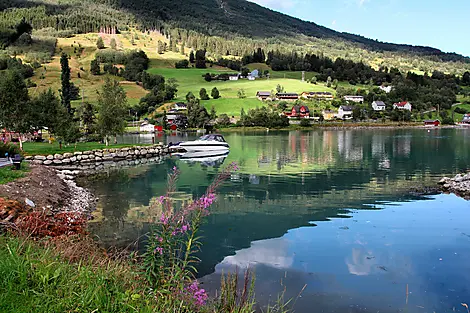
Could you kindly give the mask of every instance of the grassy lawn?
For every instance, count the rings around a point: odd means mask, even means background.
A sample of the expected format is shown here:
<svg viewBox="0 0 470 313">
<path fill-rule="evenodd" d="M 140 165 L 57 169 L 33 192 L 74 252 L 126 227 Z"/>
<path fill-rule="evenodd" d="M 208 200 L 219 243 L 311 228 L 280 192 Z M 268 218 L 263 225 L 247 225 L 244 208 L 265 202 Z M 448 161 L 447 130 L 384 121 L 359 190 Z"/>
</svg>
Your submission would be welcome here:
<svg viewBox="0 0 470 313">
<path fill-rule="evenodd" d="M 23 144 L 24 153 L 27 155 L 47 155 L 59 153 L 63 153 L 79 151 L 85 151 L 97 149 L 114 149 L 118 148 L 131 147 L 136 145 L 130 144 L 111 144 L 107 147 L 103 144 L 97 142 L 93 142 L 79 143 L 75 146 L 76 145 L 62 145 L 62 149 L 60 149 L 59 143 L 55 142 L 51 144 L 46 143 L 27 142 Z"/>
<path fill-rule="evenodd" d="M 20 170 L 13 170 L 13 166 L 8 166 L 0 168 L 0 185 L 5 184 L 20 178 L 24 177 L 29 170 L 29 166 L 26 162 L 22 162 Z"/>
<path fill-rule="evenodd" d="M 178 94 L 177 101 L 184 101 L 187 93 L 191 91 L 198 98 L 200 88 L 205 88 L 209 94 L 215 86 L 219 91 L 222 98 L 215 100 L 203 101 L 203 104 L 209 109 L 214 106 L 218 114 L 224 113 L 230 116 L 239 116 L 242 107 L 246 110 L 266 105 L 256 99 L 256 91 L 275 91 L 278 84 L 284 87 L 286 92 L 295 92 L 300 93 L 304 91 L 327 91 L 335 93 L 334 89 L 328 88 L 322 84 L 315 85 L 300 81 L 301 72 L 285 72 L 287 78 L 281 78 L 259 79 L 255 81 L 242 80 L 236 81 L 218 81 L 206 82 L 202 76 L 206 73 L 232 73 L 235 71 L 219 68 L 197 69 L 152 68 L 150 68 L 149 73 L 162 75 L 166 78 L 175 78 L 178 82 Z M 247 98 L 243 99 L 237 98 L 237 91 L 243 89 Z M 284 75 L 284 72 L 277 72 L 276 75 L 280 77 Z M 298 75 L 298 79 L 291 78 Z"/>
<path fill-rule="evenodd" d="M 233 98 L 222 98 L 215 100 L 212 99 L 207 101 L 202 101 L 202 103 L 209 112 L 212 106 L 214 106 L 218 115 L 225 113 L 230 117 L 233 116 L 239 116 L 242 108 L 247 112 L 251 109 L 265 105 L 265 104 L 255 98 L 247 98 L 243 99 Z"/>
</svg>

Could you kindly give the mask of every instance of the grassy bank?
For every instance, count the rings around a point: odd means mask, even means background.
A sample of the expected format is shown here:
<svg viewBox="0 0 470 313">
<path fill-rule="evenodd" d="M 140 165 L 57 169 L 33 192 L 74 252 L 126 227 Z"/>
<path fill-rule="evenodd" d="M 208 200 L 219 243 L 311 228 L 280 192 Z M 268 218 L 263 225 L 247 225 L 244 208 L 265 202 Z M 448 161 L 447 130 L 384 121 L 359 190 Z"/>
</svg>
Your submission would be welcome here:
<svg viewBox="0 0 470 313">
<path fill-rule="evenodd" d="M 20 178 L 24 177 L 29 170 L 29 166 L 28 164 L 23 162 L 21 165 L 21 169 L 19 170 L 13 170 L 13 166 L 8 166 L 0 168 L 0 185 L 5 184 Z"/>
<path fill-rule="evenodd" d="M 286 131 L 297 130 L 303 130 L 326 129 L 347 128 L 351 129 L 358 128 L 356 129 L 367 128 L 394 128 L 419 127 L 424 125 L 420 122 L 411 122 L 407 123 L 397 122 L 374 123 L 368 122 L 327 122 L 325 123 L 320 123 L 312 124 L 311 126 L 305 127 L 298 125 L 291 125 L 288 127 L 277 129 L 269 129 L 272 130 Z M 218 131 L 226 133 L 229 132 L 256 131 L 265 131 L 268 129 L 265 127 L 229 127 L 217 129 Z"/>
<path fill-rule="evenodd" d="M 96 258 L 75 263 L 69 262 L 66 255 L 61 256 L 55 244 L 47 245 L 20 238 L 3 235 L 0 239 L 0 312 L 134 312 L 151 312 L 158 311 L 156 301 L 145 295 L 140 283 L 140 279 L 131 266 L 100 257 L 88 246 L 70 241 L 68 253 L 72 253 L 72 247 L 78 252 L 95 254 Z"/>
<path fill-rule="evenodd" d="M 78 143 L 75 145 L 62 145 L 62 149 L 59 144 L 60 143 L 55 142 L 51 144 L 47 143 L 27 142 L 23 144 L 24 153 L 27 155 L 47 155 L 59 153 L 63 153 L 81 151 L 87 151 L 97 149 L 115 149 L 135 146 L 135 144 L 111 144 L 107 146 L 104 144 L 96 142 L 92 142 Z"/>
</svg>

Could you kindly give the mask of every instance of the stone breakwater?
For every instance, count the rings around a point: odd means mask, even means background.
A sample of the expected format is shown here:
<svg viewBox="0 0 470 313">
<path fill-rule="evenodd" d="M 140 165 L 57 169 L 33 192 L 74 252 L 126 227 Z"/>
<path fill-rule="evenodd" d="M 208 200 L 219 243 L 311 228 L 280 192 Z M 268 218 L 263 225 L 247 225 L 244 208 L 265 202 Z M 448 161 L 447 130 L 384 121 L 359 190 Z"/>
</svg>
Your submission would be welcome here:
<svg viewBox="0 0 470 313">
<path fill-rule="evenodd" d="M 470 200 L 470 173 L 465 174 L 459 174 L 452 178 L 444 177 L 439 183 L 442 191 L 448 193 L 453 193 L 467 200 Z"/>
<path fill-rule="evenodd" d="M 54 166 L 60 167 L 63 166 L 80 166 L 99 163 L 127 161 L 151 159 L 163 156 L 169 153 L 168 147 L 161 145 L 153 145 L 151 146 L 140 146 L 116 149 L 105 149 L 80 152 L 57 154 L 45 156 L 43 155 L 29 156 L 25 157 L 25 160 L 37 165 Z"/>
</svg>

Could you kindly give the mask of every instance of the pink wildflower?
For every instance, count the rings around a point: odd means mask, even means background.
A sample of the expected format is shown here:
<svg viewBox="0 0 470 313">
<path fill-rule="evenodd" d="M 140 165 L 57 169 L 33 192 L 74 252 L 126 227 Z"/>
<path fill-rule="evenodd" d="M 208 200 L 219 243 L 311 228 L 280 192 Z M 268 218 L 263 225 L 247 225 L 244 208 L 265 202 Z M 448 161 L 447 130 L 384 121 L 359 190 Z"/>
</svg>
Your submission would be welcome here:
<svg viewBox="0 0 470 313">
<path fill-rule="evenodd" d="M 161 256 L 163 253 L 163 248 L 159 247 L 158 246 L 155 250 L 155 254 L 157 251 Z"/>
<path fill-rule="evenodd" d="M 169 220 L 163 213 L 160 219 L 160 223 L 161 222 L 166 225 L 167 223 L 168 225 Z"/>
</svg>

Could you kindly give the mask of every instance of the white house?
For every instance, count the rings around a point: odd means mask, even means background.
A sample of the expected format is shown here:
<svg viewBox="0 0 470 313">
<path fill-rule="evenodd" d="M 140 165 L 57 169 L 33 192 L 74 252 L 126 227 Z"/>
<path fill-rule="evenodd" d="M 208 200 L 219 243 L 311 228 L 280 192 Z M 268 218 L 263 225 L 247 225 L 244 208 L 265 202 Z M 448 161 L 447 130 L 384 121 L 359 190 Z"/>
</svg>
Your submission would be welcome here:
<svg viewBox="0 0 470 313">
<path fill-rule="evenodd" d="M 141 124 L 140 128 L 140 132 L 146 132 L 150 133 L 155 131 L 155 125 L 148 123 L 144 123 L 142 124 Z"/>
<path fill-rule="evenodd" d="M 386 93 L 390 93 L 392 91 L 393 87 L 394 86 L 383 86 L 383 85 L 378 88 Z"/>
<path fill-rule="evenodd" d="M 340 106 L 337 114 L 336 117 L 340 119 L 351 119 L 353 114 L 353 111 L 354 107 L 352 106 Z"/>
<path fill-rule="evenodd" d="M 364 97 L 362 96 L 352 96 L 348 95 L 350 96 L 344 96 L 344 100 L 349 102 L 362 103 L 364 102 Z"/>
<path fill-rule="evenodd" d="M 252 76 L 248 76 L 248 78 L 247 76 L 248 80 L 252 81 L 256 80 L 256 77 Z"/>
<path fill-rule="evenodd" d="M 383 101 L 375 101 L 372 103 L 372 107 L 374 111 L 384 111 L 386 109 L 386 105 L 385 104 Z"/>
<path fill-rule="evenodd" d="M 230 75 L 229 78 L 230 81 L 238 81 L 239 79 L 239 75 Z"/>
<path fill-rule="evenodd" d="M 394 103 L 393 106 L 394 109 L 403 110 L 407 110 L 411 112 L 412 110 L 412 106 L 410 102 L 404 101 L 405 102 Z"/>
<path fill-rule="evenodd" d="M 187 110 L 187 106 L 183 103 L 176 103 L 174 106 L 174 110 L 178 111 L 182 111 Z"/>
</svg>

